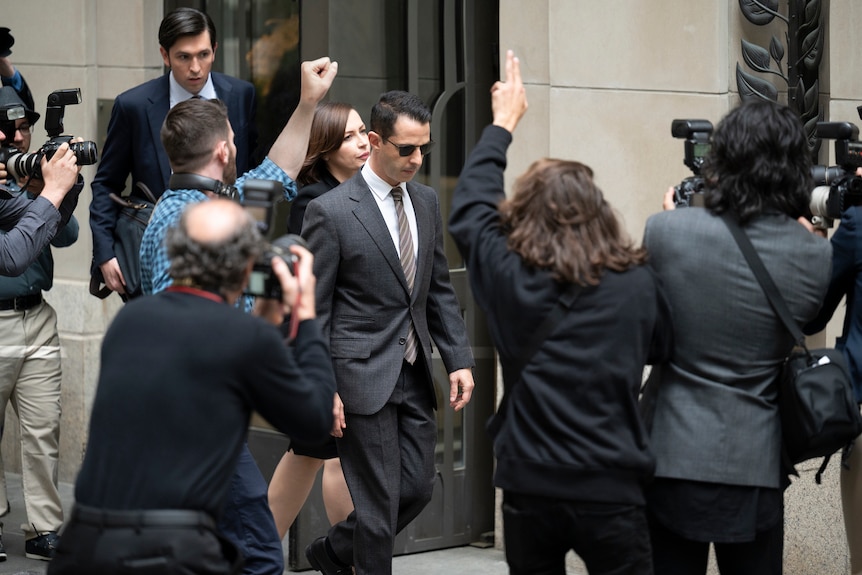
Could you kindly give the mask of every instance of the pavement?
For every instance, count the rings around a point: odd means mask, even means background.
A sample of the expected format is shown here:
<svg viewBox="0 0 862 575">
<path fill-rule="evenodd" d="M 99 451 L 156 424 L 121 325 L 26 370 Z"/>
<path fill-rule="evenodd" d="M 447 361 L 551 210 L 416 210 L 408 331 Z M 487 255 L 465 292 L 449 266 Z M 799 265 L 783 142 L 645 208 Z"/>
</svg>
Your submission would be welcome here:
<svg viewBox="0 0 862 575">
<path fill-rule="evenodd" d="M 455 548 L 400 556 L 393 558 L 393 575 L 450 575 L 454 573 L 469 573 L 473 575 L 508 575 L 508 569 L 503 551 L 498 549 L 466 546 Z M 0 562 L 0 575 L 42 575 L 46 573 L 48 563 L 44 561 L 28 559 L 24 557 L 24 536 L 22 525 L 26 519 L 22 496 L 21 475 L 7 472 L 7 491 L 11 506 L 11 512 L 1 519 L 3 523 L 2 538 L 8 557 L 5 562 Z M 60 491 L 65 511 L 67 515 L 74 501 L 72 484 L 60 483 Z M 303 571 L 310 575 L 314 575 L 315 571 Z M 286 575 L 293 572 L 285 570 Z"/>
<path fill-rule="evenodd" d="M 0 519 L 3 525 L 2 534 L 2 541 L 7 553 L 8 559 L 4 562 L 0 562 L 0 575 L 42 575 L 46 573 L 48 562 L 40 560 L 27 559 L 24 555 L 24 533 L 22 527 L 26 520 L 23 500 L 21 478 L 20 474 L 6 473 L 7 493 L 11 508 L 10 513 Z M 67 514 L 74 500 L 72 484 L 60 483 L 61 499 Z"/>
</svg>

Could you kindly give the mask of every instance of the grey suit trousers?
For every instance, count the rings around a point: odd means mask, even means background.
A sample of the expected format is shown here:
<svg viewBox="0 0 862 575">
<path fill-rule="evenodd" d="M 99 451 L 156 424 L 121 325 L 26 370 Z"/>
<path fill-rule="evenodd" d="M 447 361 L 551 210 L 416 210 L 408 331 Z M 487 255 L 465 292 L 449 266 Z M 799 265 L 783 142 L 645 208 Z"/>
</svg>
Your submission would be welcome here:
<svg viewBox="0 0 862 575">
<path fill-rule="evenodd" d="M 395 536 L 420 513 L 431 499 L 435 475 L 434 458 L 437 433 L 432 386 L 428 383 L 421 352 L 414 366 L 404 362 L 393 394 L 381 410 L 373 415 L 346 414 L 346 427 L 343 437 L 337 440 L 343 471 L 353 499 L 355 509 L 346 520 L 333 526 L 328 533 L 329 544 L 342 563 L 354 565 L 357 575 L 391 573 L 392 555 Z"/>
</svg>

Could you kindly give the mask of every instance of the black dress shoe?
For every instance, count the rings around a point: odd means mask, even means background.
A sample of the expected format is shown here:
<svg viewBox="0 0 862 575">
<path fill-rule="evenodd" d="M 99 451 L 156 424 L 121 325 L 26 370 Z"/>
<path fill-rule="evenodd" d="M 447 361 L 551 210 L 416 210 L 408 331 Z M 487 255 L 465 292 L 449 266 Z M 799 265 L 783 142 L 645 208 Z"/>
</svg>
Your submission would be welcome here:
<svg viewBox="0 0 862 575">
<path fill-rule="evenodd" d="M 348 575 L 352 574 L 352 570 L 349 566 L 345 566 L 339 561 L 331 557 L 327 549 L 326 540 L 326 536 L 321 536 L 306 547 L 305 552 L 306 558 L 314 569 L 326 575 Z"/>
</svg>

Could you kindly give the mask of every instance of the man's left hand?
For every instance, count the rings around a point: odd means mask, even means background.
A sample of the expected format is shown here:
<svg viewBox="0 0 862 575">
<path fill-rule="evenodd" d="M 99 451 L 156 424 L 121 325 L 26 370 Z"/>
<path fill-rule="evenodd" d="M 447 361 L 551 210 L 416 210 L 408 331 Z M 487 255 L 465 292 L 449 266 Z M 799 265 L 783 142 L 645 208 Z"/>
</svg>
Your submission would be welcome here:
<svg viewBox="0 0 862 575">
<path fill-rule="evenodd" d="M 471 369 L 465 368 L 453 372 L 449 374 L 450 386 L 450 405 L 455 411 L 459 411 L 467 405 L 471 399 L 474 386 L 473 374 Z"/>
</svg>

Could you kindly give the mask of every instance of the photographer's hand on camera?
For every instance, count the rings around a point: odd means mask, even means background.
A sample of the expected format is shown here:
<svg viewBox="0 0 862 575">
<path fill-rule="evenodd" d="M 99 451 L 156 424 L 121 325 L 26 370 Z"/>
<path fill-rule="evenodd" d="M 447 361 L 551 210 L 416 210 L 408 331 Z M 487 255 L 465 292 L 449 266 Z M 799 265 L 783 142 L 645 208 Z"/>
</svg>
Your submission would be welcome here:
<svg viewBox="0 0 862 575">
<path fill-rule="evenodd" d="M 289 315 L 294 323 L 316 318 L 315 297 L 316 279 L 312 271 L 313 255 L 306 249 L 297 245 L 289 249 L 298 259 L 295 265 L 295 275 L 288 269 L 288 265 L 282 258 L 277 256 L 272 258 L 270 263 L 274 274 L 279 281 L 282 292 L 282 300 L 256 297 L 255 314 L 276 325 L 280 325 Z"/>
<path fill-rule="evenodd" d="M 63 143 L 49 161 L 42 157 L 41 166 L 44 186 L 40 195 L 51 202 L 58 209 L 68 193 L 76 184 L 79 172 L 76 156 L 67 143 Z"/>
<path fill-rule="evenodd" d="M 664 211 L 676 209 L 675 196 L 675 190 L 672 185 L 665 194 L 663 199 L 662 208 Z"/>
<path fill-rule="evenodd" d="M 310 251 L 298 245 L 294 245 L 289 249 L 298 259 L 294 268 L 295 275 L 288 269 L 288 265 L 282 258 L 276 257 L 272 259 L 272 267 L 281 284 L 283 296 L 282 303 L 285 316 L 290 315 L 297 321 L 316 318 L 315 294 L 316 280 L 313 271 L 313 256 Z"/>
</svg>

